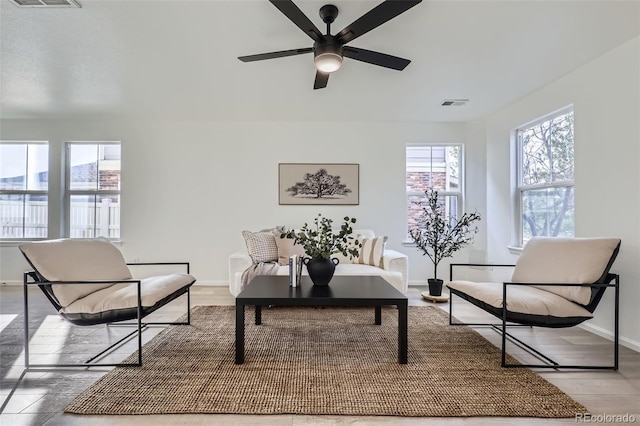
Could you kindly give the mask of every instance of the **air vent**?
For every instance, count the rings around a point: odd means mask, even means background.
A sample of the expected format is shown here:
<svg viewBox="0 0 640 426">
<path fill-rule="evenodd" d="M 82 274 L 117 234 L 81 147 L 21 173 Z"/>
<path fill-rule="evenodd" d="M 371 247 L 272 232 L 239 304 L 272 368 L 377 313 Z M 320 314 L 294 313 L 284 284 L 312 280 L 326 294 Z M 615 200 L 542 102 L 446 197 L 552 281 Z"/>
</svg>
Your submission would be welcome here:
<svg viewBox="0 0 640 426">
<path fill-rule="evenodd" d="M 82 8 L 81 4 L 74 0 L 9 0 L 13 3 L 19 7 L 53 7 Z"/>
<path fill-rule="evenodd" d="M 446 99 L 442 101 L 441 106 L 447 106 L 445 107 L 452 106 L 465 106 L 468 101 L 469 103 L 469 99 Z"/>
</svg>

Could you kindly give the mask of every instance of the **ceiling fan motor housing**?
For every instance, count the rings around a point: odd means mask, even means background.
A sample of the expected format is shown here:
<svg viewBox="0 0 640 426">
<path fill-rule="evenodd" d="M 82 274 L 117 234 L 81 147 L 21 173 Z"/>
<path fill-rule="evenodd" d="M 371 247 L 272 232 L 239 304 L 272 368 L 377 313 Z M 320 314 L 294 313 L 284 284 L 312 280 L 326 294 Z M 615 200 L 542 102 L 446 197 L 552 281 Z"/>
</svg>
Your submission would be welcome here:
<svg viewBox="0 0 640 426">
<path fill-rule="evenodd" d="M 336 37 L 329 35 L 325 35 L 323 40 L 316 41 L 313 46 L 314 56 L 314 60 L 319 70 L 323 72 L 332 72 L 340 68 L 342 62 L 344 50 L 343 45 L 336 40 Z"/>
</svg>

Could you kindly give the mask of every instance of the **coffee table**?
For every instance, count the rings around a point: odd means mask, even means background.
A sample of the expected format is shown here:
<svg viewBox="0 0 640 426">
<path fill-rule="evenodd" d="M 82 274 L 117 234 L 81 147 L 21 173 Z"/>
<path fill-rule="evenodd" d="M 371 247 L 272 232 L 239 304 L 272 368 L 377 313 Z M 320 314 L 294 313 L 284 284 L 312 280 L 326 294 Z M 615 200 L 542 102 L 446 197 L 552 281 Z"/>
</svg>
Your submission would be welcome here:
<svg viewBox="0 0 640 426">
<path fill-rule="evenodd" d="M 398 363 L 407 365 L 408 359 L 407 351 L 408 341 L 408 298 L 379 276 L 334 276 L 328 286 L 323 287 L 313 286 L 308 276 L 303 276 L 299 287 L 288 287 L 288 276 L 274 276 L 264 275 L 255 277 L 236 298 L 236 328 L 235 343 L 236 347 L 235 364 L 242 364 L 244 360 L 245 306 L 255 305 L 255 324 L 259 326 L 262 322 L 262 306 L 313 306 L 324 307 L 333 306 L 356 307 L 375 307 L 375 325 L 381 325 L 381 306 L 397 306 L 398 314 Z"/>
</svg>

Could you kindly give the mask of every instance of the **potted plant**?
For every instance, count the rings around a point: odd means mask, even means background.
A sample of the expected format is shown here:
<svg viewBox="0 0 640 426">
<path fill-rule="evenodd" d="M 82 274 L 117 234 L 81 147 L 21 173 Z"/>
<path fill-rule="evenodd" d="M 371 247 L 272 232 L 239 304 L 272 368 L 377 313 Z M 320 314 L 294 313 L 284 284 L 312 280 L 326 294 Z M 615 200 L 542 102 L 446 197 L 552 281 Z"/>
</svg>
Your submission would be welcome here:
<svg viewBox="0 0 640 426">
<path fill-rule="evenodd" d="M 426 201 L 416 203 L 422 208 L 416 227 L 409 230 L 410 235 L 417 247 L 424 255 L 428 256 L 434 265 L 433 278 L 428 280 L 429 288 L 429 294 L 433 296 L 441 296 L 443 281 L 438 279 L 437 270 L 439 262 L 445 258 L 452 257 L 454 253 L 472 242 L 475 234 L 479 230 L 473 226 L 474 222 L 481 220 L 481 216 L 477 212 L 471 213 L 464 213 L 458 220 L 454 217 L 445 215 L 443 205 L 438 203 L 438 192 L 430 187 L 425 193 Z"/>
<path fill-rule="evenodd" d="M 344 221 L 339 230 L 335 231 L 332 227 L 333 220 L 318 214 L 312 226 L 306 223 L 298 230 L 288 230 L 284 227 L 280 237 L 294 239 L 294 243 L 302 246 L 309 257 L 304 259 L 311 279 L 315 285 L 327 285 L 333 276 L 335 266 L 339 263 L 339 259 L 330 257 L 334 254 L 340 253 L 350 258 L 358 256 L 361 245 L 352 235 L 353 230 L 351 225 L 356 223 L 356 219 L 345 216 Z"/>
</svg>

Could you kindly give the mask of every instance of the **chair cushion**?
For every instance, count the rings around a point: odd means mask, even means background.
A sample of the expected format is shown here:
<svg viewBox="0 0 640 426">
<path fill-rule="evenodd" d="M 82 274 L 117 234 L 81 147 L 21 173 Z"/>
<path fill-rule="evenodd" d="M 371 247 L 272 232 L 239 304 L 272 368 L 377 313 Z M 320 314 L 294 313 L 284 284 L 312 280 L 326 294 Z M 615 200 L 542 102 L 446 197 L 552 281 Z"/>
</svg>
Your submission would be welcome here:
<svg viewBox="0 0 640 426">
<path fill-rule="evenodd" d="M 591 313 L 581 306 L 568 300 L 562 296 L 530 286 L 520 286 L 510 285 L 507 289 L 507 311 L 515 313 L 545 317 L 566 318 L 579 318 L 588 319 L 594 317 Z M 492 282 L 473 282 L 460 280 L 447 283 L 447 287 L 465 294 L 472 298 L 483 302 L 495 308 L 502 309 L 503 303 L 503 284 Z"/>
<path fill-rule="evenodd" d="M 24 243 L 18 246 L 29 263 L 43 279 L 50 282 L 67 281 L 116 280 L 131 279 L 131 273 L 120 251 L 108 239 L 101 237 L 94 239 L 64 239 Z M 52 290 L 55 297 L 63 307 L 72 303 L 76 300 L 96 291 L 112 286 L 113 282 L 99 284 L 52 284 Z"/>
<path fill-rule="evenodd" d="M 534 237 L 526 245 L 516 264 L 512 278 L 512 282 L 531 283 L 558 283 L 591 284 L 601 281 L 609 270 L 612 257 L 620 243 L 620 239 L 608 238 L 556 238 Z M 539 286 L 540 289 L 559 295 L 571 301 L 586 305 L 590 302 L 592 292 L 590 287 L 562 286 Z"/>
<path fill-rule="evenodd" d="M 61 313 L 66 315 L 75 314 L 90 314 L 128 309 L 137 307 L 137 284 L 114 284 L 111 287 L 102 289 L 77 300 L 71 304 L 61 309 Z M 166 297 L 186 286 L 193 284 L 195 278 L 189 274 L 171 274 L 141 279 L 141 284 L 142 306 L 147 307 L 152 306 Z"/>
</svg>

